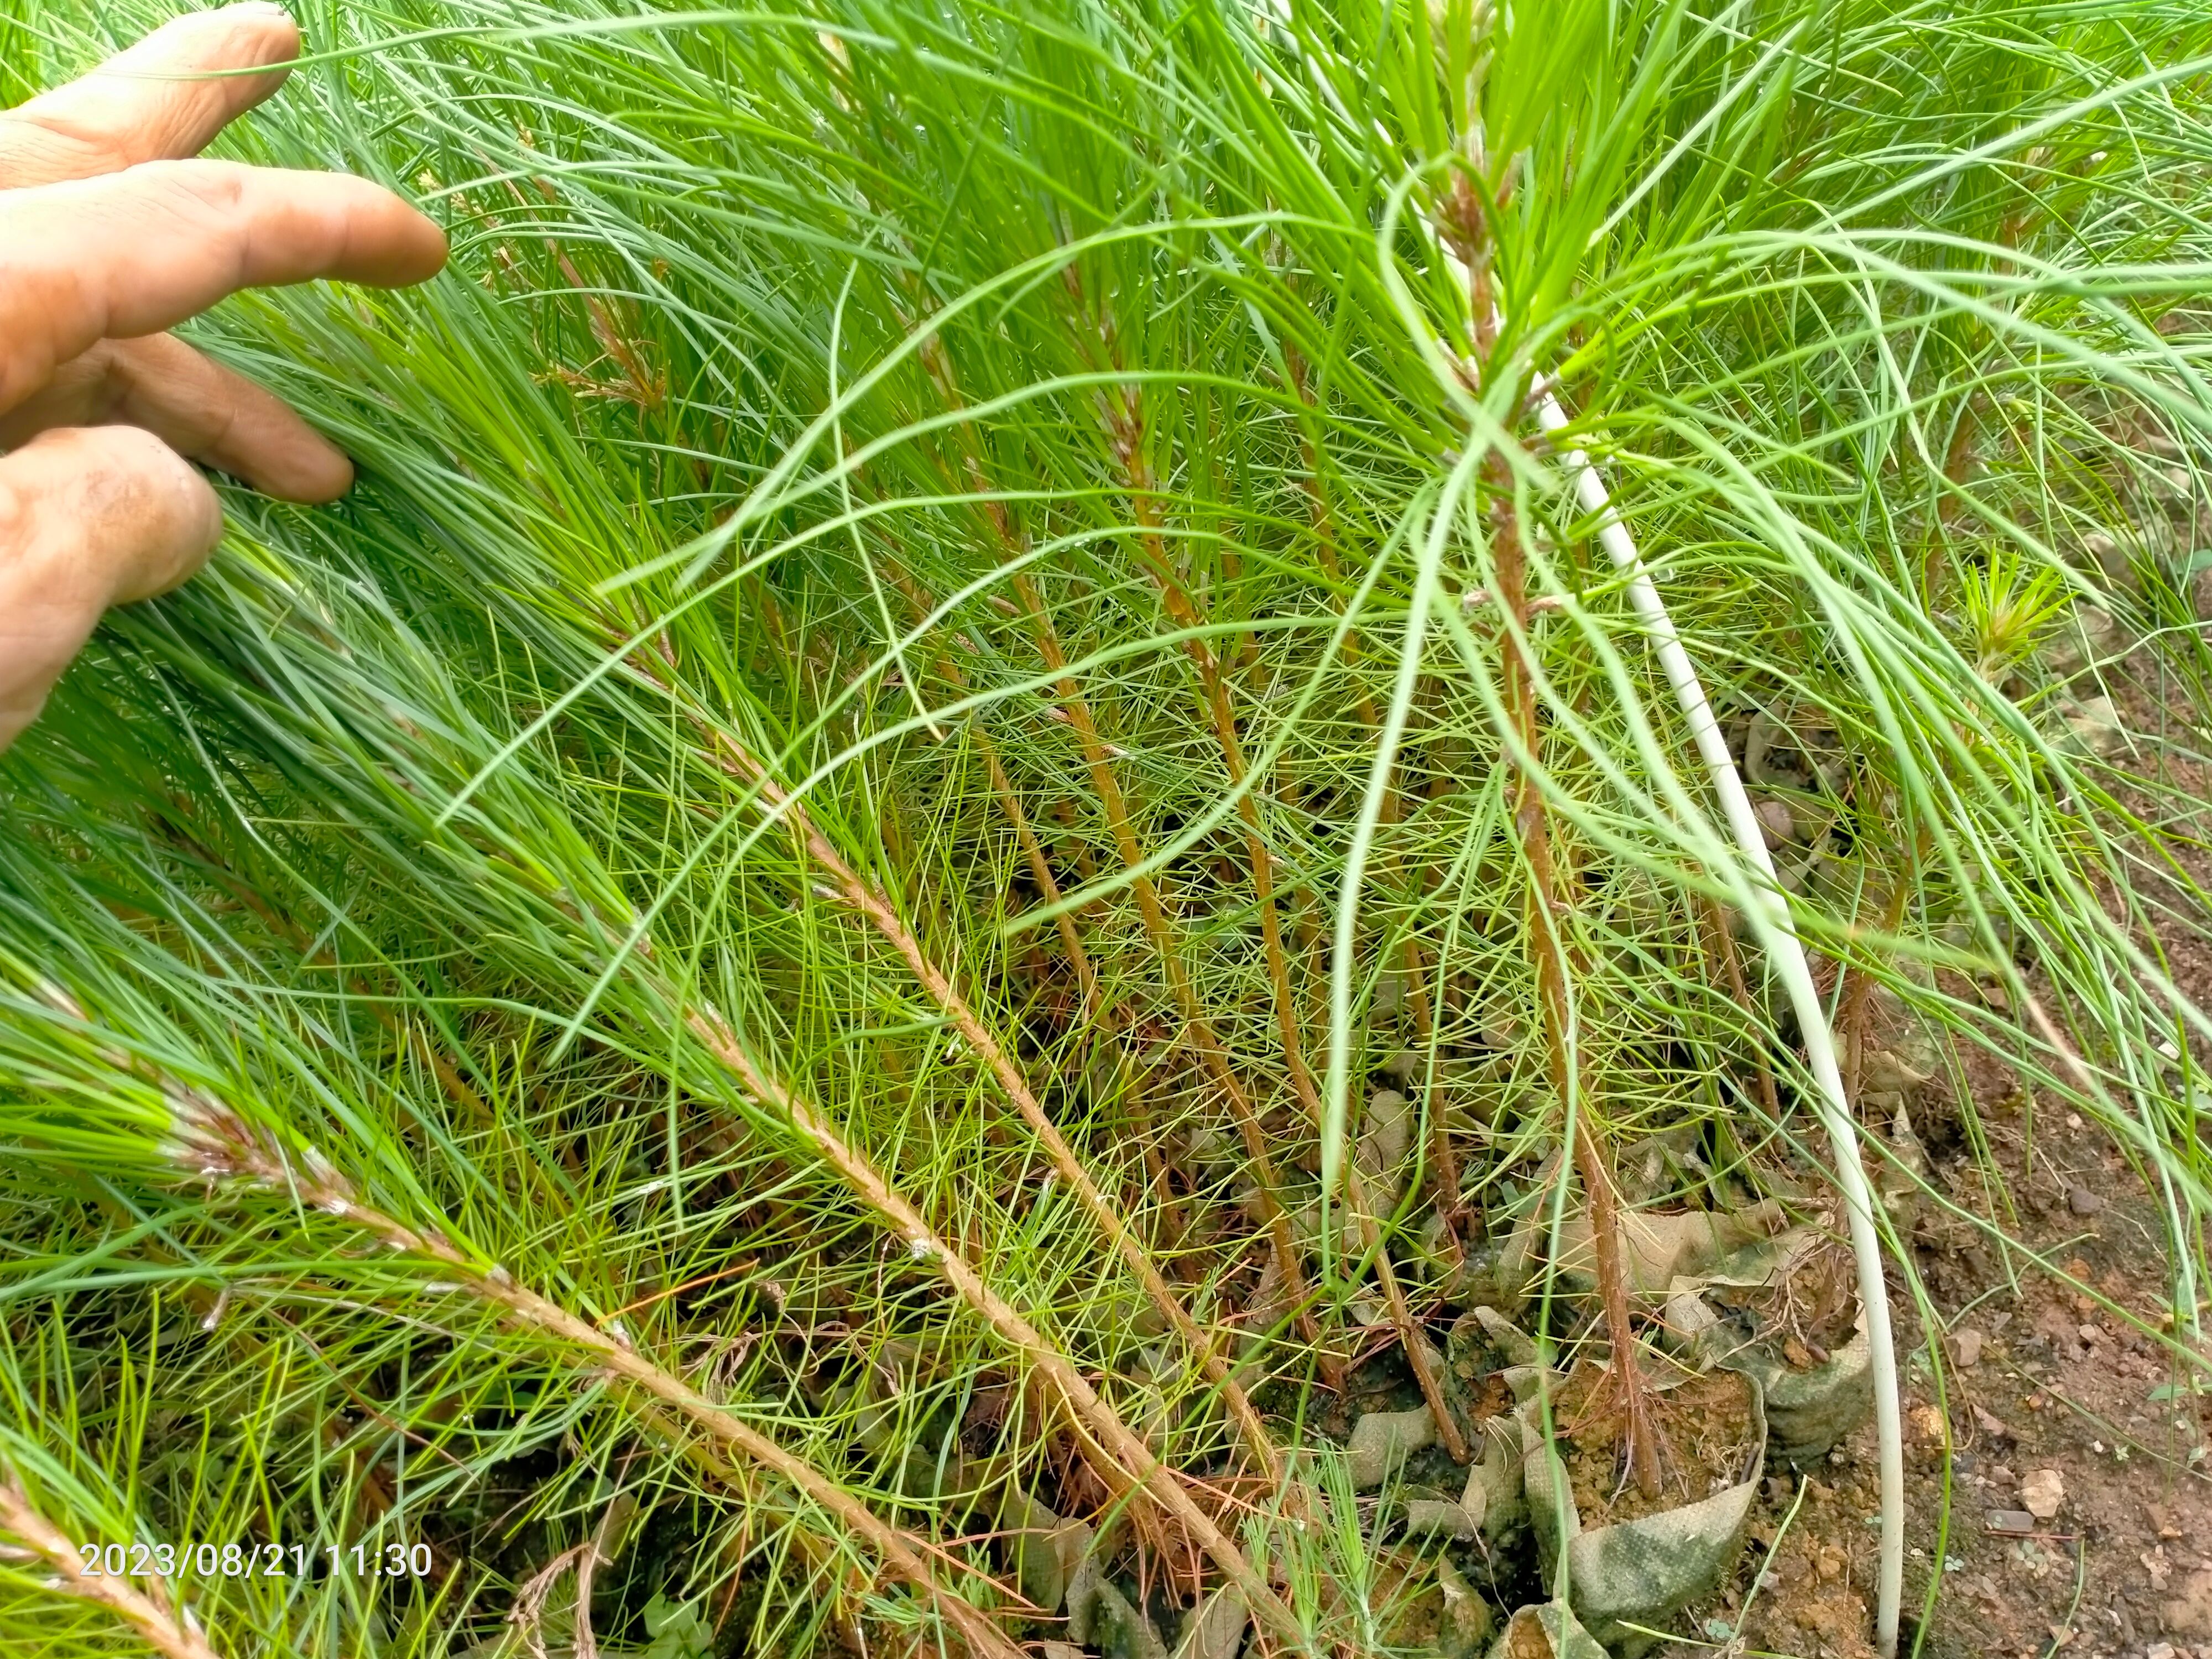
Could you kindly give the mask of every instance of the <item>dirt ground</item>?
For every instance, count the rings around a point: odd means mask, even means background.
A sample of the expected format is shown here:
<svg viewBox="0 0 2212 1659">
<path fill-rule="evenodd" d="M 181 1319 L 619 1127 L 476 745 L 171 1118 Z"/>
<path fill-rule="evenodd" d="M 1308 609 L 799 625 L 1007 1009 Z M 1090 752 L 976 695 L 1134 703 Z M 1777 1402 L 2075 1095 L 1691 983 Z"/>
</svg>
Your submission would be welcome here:
<svg viewBox="0 0 2212 1659">
<path fill-rule="evenodd" d="M 1923 1205 L 1913 1224 L 1915 1269 L 1948 1359 L 1940 1387 L 1925 1355 L 1929 1324 L 1912 1316 L 1916 1291 L 1893 1267 L 1890 1284 L 1905 1383 L 1908 1559 L 1905 1652 L 1949 1659 L 2212 1659 L 2212 1394 L 2197 1393 L 2151 1332 L 2171 1328 L 2171 1275 L 2159 1198 L 2106 1131 L 2045 1097 L 2034 1098 L 1987 1055 L 1961 1054 L 1972 1104 L 2002 1191 L 1984 1174 L 1956 1105 L 1916 1108 L 1935 1185 L 1964 1212 L 1994 1219 L 2039 1261 L 2002 1259 L 1985 1237 L 1957 1217 Z M 1746 1559 L 1712 1608 L 1697 1610 L 1708 1644 L 1660 1650 L 1852 1659 L 1869 1654 L 1878 1502 L 1875 1431 L 1869 1423 L 1814 1468 L 1769 1478 Z M 2193 759 L 2202 714 L 2162 690 L 2153 668 L 2112 686 L 2130 730 L 2181 743 L 2154 747 L 2156 769 L 2186 797 L 2212 801 L 2212 769 Z M 2165 941 L 2169 972 L 2200 1007 L 2212 1002 L 2212 948 L 2179 931 Z M 2212 860 L 2183 854 L 2200 888 L 2212 884 Z M 2197 614 L 2212 617 L 2212 581 L 2198 583 Z M 2198 902 L 2175 890 L 2166 896 L 2193 909 Z"/>
<path fill-rule="evenodd" d="M 2090 1297 L 2022 1273 L 2016 1293 L 1986 1249 L 1961 1226 L 1923 1224 L 1917 1265 L 1947 1336 L 1946 1398 L 1940 1397 L 1923 1355 L 1907 1369 L 1908 1610 L 1917 1614 L 1939 1571 L 1943 1582 L 1919 1650 L 1945 1659 L 2050 1656 L 2212 1659 L 2212 1488 L 2203 1401 L 2171 1389 L 2178 1377 L 2155 1344 Z M 1869 1654 L 1877 1502 L 1875 1431 L 1869 1424 L 1816 1468 L 1769 1480 L 1747 1562 L 1711 1617 L 1732 1626 L 1749 1595 L 1740 1650 L 1837 1659 Z M 2166 1273 L 2153 1198 L 2096 1129 L 2058 1114 L 2034 1124 L 2034 1170 L 2021 1168 L 2025 1102 L 2000 1093 L 1982 1109 L 1993 1150 L 2021 1206 L 2020 1236 L 2033 1249 L 2155 1329 L 2165 1315 Z M 1959 1198 L 1979 1200 L 1981 1182 L 1963 1148 L 1935 1164 Z M 1893 1281 L 1899 1306 L 1911 1306 L 1909 1287 Z M 1953 1450 L 1948 1493 L 1944 1453 L 1947 1433 Z M 1900 1348 L 1923 1331 L 1900 1330 Z"/>
<path fill-rule="evenodd" d="M 1891 1289 L 1905 1377 L 1908 1534 L 1906 1651 L 1947 1659 L 2212 1659 L 2212 1396 L 2196 1393 L 2150 1332 L 2171 1327 L 2166 1235 L 2157 1197 L 2105 1131 L 2045 1099 L 2033 1099 L 1996 1063 L 1973 1056 L 1965 1067 L 1977 1116 L 2003 1189 L 1996 1192 L 1966 1142 L 1957 1108 L 1925 1109 L 1918 1127 L 1936 1185 L 1964 1211 L 1997 1218 L 2028 1252 L 2087 1290 L 2075 1290 L 2021 1255 L 2005 1262 L 1984 1236 L 1958 1217 L 1923 1204 L 1914 1223 L 1914 1264 L 1948 1361 L 1940 1387 L 1926 1357 L 1927 1323 L 1911 1316 L 1916 1294 L 1893 1267 Z M 1869 1654 L 1878 1501 L 1875 1430 L 1870 1423 L 1815 1467 L 1769 1479 L 1747 1559 L 1714 1608 L 1698 1611 L 1711 1647 L 1674 1644 L 1668 1653 L 1723 1650 L 1838 1659 Z M 2212 957 L 2191 939 L 2174 965 L 2193 996 L 2212 993 Z"/>
</svg>

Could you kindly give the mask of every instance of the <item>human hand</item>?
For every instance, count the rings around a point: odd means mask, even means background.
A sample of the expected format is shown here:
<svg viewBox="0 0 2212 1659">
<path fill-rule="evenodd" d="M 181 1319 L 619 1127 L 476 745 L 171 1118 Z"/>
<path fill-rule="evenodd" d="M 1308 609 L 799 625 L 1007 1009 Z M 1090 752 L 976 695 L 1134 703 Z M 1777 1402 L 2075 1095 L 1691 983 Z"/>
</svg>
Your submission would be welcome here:
<svg viewBox="0 0 2212 1659">
<path fill-rule="evenodd" d="M 288 501 L 327 502 L 351 486 L 351 463 L 277 398 L 161 331 L 243 289 L 332 277 L 383 287 L 419 283 L 442 267 L 447 243 L 437 226 L 385 189 L 344 175 L 283 171 L 191 159 L 232 119 L 276 92 L 300 46 L 297 27 L 277 5 L 247 3 L 178 18 L 83 79 L 0 114 L 0 749 L 28 725 L 106 608 L 167 592 L 200 568 L 222 532 L 221 506 L 193 460 Z M 266 72 L 187 79 L 222 70 Z"/>
</svg>

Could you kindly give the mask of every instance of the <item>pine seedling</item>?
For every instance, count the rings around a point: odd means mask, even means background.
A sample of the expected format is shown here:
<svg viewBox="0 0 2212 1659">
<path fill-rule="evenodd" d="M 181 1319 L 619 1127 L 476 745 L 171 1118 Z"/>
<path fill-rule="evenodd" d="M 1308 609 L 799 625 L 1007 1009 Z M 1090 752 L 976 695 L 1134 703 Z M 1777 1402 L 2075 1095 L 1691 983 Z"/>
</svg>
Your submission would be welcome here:
<svg viewBox="0 0 2212 1659">
<path fill-rule="evenodd" d="M 1454 1326 L 1492 1304 L 1564 1360 L 1607 1352 L 1639 1483 L 1668 1474 L 1634 1368 L 1654 1307 L 1619 1243 L 1636 1210 L 1832 1209 L 1800 1028 L 1770 987 L 1757 901 L 1637 617 L 1560 461 L 1571 443 L 1603 471 L 1759 799 L 1797 931 L 1834 975 L 1834 1023 L 1877 1178 L 2010 1243 L 1916 1169 L 1904 1110 L 1867 1080 L 1908 1027 L 2107 1126 L 2143 1170 L 2170 1234 L 2179 1355 L 2193 1354 L 2205 1172 L 2187 1079 L 2209 1028 L 2158 949 L 2203 927 L 2187 833 L 2205 666 L 2189 597 L 2212 410 L 2202 386 L 2203 20 L 2181 7 L 1494 7 L 823 4 L 781 14 L 407 2 L 310 11 L 311 63 L 230 142 L 248 159 L 362 170 L 414 193 L 453 230 L 453 270 L 416 295 L 295 291 L 241 301 L 195 337 L 292 398 L 362 463 L 356 495 L 314 514 L 230 495 L 231 537 L 204 578 L 113 621 L 0 773 L 0 1036 L 10 1469 L 0 1630 L 63 1615 L 78 1651 L 153 1626 L 52 1583 L 42 1537 L 425 1545 L 427 1574 L 136 1580 L 147 1608 L 222 1655 L 453 1653 L 551 1636 L 604 1653 L 935 1651 L 1099 1639 L 1097 1619 L 1240 1603 L 1276 1651 L 1381 1652 L 1443 1570 L 1350 1473 L 1360 1413 L 1419 1416 L 1422 1483 L 1457 1490 L 1490 1407 L 1448 1364 Z M 151 7 L 0 10 L 10 73 L 51 81 L 155 20 Z M 1960 1138 L 2002 1179 L 1969 1097 Z"/>
</svg>

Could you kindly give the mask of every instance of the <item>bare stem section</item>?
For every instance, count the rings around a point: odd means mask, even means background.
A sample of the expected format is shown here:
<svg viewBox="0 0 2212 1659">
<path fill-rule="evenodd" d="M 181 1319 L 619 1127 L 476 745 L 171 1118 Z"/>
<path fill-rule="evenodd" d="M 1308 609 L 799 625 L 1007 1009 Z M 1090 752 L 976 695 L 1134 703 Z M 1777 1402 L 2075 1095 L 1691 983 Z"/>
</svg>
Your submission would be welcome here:
<svg viewBox="0 0 2212 1659">
<path fill-rule="evenodd" d="M 1086 767 L 1136 899 L 1144 931 L 1168 981 L 1169 989 L 1207 1075 L 1227 1101 L 1243 1140 L 1276 1269 L 1290 1304 L 1298 1310 L 1302 1335 L 1323 1353 L 1311 1318 L 1310 1293 L 1280 1197 L 1281 1184 L 1257 1110 L 1228 1061 L 1226 1049 L 1200 1006 L 1184 963 L 1171 920 L 1150 876 L 1140 873 L 1144 854 L 1094 716 L 1067 666 L 1064 650 L 1034 585 L 1018 574 L 1013 586 L 1031 624 L 1040 656 L 1048 670 L 1059 676 L 1054 687 L 1085 754 Z"/>
<path fill-rule="evenodd" d="M 1692 900 L 1702 948 L 1708 957 L 1720 964 L 1729 994 L 1738 1008 L 1752 1007 L 1750 993 L 1739 952 L 1720 907 L 1715 901 L 1702 897 Z M 1764 1052 L 1753 1048 L 1755 1084 L 1768 1121 L 1779 1121 L 1780 1107 L 1772 1073 Z"/>
<path fill-rule="evenodd" d="M 52 1571 L 55 1589 L 105 1606 L 165 1659 L 220 1659 L 216 1650 L 192 1625 L 189 1613 L 173 1613 L 173 1599 L 156 1575 L 144 1574 L 149 1592 L 142 1592 L 122 1577 L 88 1574 L 80 1547 L 33 1507 L 22 1490 L 10 1480 L 0 1480 L 0 1531 L 15 1536 Z"/>
<path fill-rule="evenodd" d="M 1145 565 L 1174 624 L 1184 632 L 1183 648 L 1198 676 L 1202 698 L 1224 764 L 1243 831 L 1281 1045 L 1294 1086 L 1316 1117 L 1318 1102 L 1306 1063 L 1274 895 L 1273 856 L 1267 848 L 1225 674 L 1212 647 L 1200 632 L 1206 618 L 1166 551 L 1160 514 L 1160 489 L 1146 452 L 1144 404 L 1135 392 L 1116 392 L 1108 399 L 1107 433 L 1133 507 Z"/>
<path fill-rule="evenodd" d="M 1341 1369 L 1319 1340 L 1305 1279 L 1280 1197 L 1281 1185 L 1259 1115 L 1228 1061 L 1226 1050 L 1201 1007 L 1184 965 L 1173 925 L 1152 878 L 1142 872 L 1143 851 L 1111 762 L 1111 754 L 1079 684 L 1068 670 L 1066 653 L 1042 597 L 1024 570 L 1017 568 L 1010 578 L 1040 659 L 1055 677 L 1054 691 L 1084 752 L 1086 771 L 1126 872 L 1148 943 L 1160 963 L 1181 1018 L 1210 1079 L 1221 1091 L 1237 1125 L 1278 1277 L 1299 1322 L 1301 1334 L 1318 1355 L 1332 1386 L 1340 1386 Z M 964 466 L 1005 558 L 1018 559 L 1024 550 L 1023 536 L 1001 501 L 996 498 L 971 429 L 963 424 Z M 963 403 L 942 343 L 933 337 L 921 358 L 948 409 L 959 409 Z"/>
<path fill-rule="evenodd" d="M 1624 1455 L 1644 1497 L 1656 1498 L 1660 1481 L 1658 1432 L 1636 1361 L 1615 1188 L 1593 1121 L 1597 1097 L 1595 1077 L 1581 1060 L 1584 1050 L 1576 1037 L 1571 984 L 1579 975 L 1565 925 L 1572 903 L 1554 854 L 1547 808 L 1533 769 L 1539 761 L 1540 739 L 1534 666 L 1527 654 L 1528 602 L 1525 555 L 1510 497 L 1500 491 L 1493 505 L 1493 596 L 1508 623 L 1501 629 L 1503 698 L 1526 763 L 1514 762 L 1512 818 L 1529 873 L 1526 926 L 1536 980 L 1548 1067 L 1555 1093 L 1572 1121 L 1572 1156 L 1589 1211 L 1602 1316 L 1610 1346 L 1613 1384 L 1621 1414 Z"/>
<path fill-rule="evenodd" d="M 1595 1123 L 1599 1093 L 1577 1030 L 1572 985 L 1583 974 L 1566 926 L 1572 911 L 1571 872 L 1560 870 L 1540 782 L 1541 733 L 1535 665 L 1530 656 L 1527 559 L 1508 469 L 1494 452 L 1485 470 L 1492 526 L 1492 597 L 1500 616 L 1501 697 L 1518 747 L 1506 760 L 1513 770 L 1511 817 L 1528 872 L 1525 920 L 1551 1083 L 1571 1127 L 1570 1151 L 1589 1206 L 1601 1309 L 1611 1352 L 1611 1383 L 1623 1422 L 1623 1455 L 1644 1496 L 1656 1498 L 1660 1488 L 1660 1434 L 1637 1363 L 1620 1237 L 1617 1192 Z M 1465 273 L 1475 357 L 1468 368 L 1471 386 L 1486 378 L 1501 324 L 1492 276 L 1488 211 L 1468 173 L 1456 173 L 1439 213 L 1438 230 Z M 1477 172 L 1484 161 L 1480 134 L 1469 134 L 1469 159 Z M 1501 210 L 1512 195 L 1510 181 L 1498 191 Z"/>
<path fill-rule="evenodd" d="M 1048 905 L 1055 908 L 1054 925 L 1077 981 L 1085 1013 L 1109 1034 L 1116 1028 L 1115 1011 L 1105 1003 L 1074 913 L 1059 908 L 1063 890 L 1001 760 L 997 744 L 978 720 L 969 726 L 971 738 L 985 763 L 994 796 L 1015 835 L 1032 877 Z M 1141 1090 L 1133 1090 L 1129 1103 L 1163 1219 L 1170 1236 L 1180 1237 L 1187 1231 L 1180 1205 L 1167 1183 L 1154 1139 L 1155 1127 Z M 895 574 L 916 613 L 917 626 L 934 609 L 927 593 L 902 570 Z M 947 653 L 939 651 L 936 672 L 958 692 L 968 690 L 968 678 Z M 1149 1267 L 1150 1256 L 1139 1248 L 1138 1261 Z M 1227 1381 L 1225 1369 L 1218 1381 Z"/>
</svg>

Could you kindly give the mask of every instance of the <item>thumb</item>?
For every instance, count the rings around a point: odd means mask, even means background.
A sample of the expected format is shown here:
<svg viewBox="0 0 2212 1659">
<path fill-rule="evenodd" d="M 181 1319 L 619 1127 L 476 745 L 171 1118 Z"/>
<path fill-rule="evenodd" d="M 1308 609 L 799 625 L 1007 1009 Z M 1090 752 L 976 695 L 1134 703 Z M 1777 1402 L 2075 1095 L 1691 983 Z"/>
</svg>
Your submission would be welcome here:
<svg viewBox="0 0 2212 1659">
<path fill-rule="evenodd" d="M 58 678 L 86 642 L 107 607 L 152 597 L 179 585 L 203 564 L 222 533 L 222 509 L 210 487 L 191 467 L 149 433 L 118 426 L 50 431 L 0 459 L 0 749 L 34 720 Z"/>
</svg>

